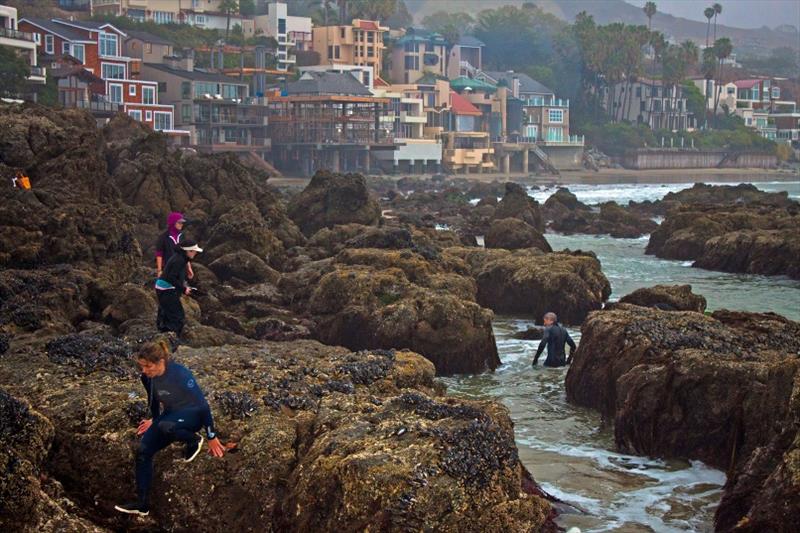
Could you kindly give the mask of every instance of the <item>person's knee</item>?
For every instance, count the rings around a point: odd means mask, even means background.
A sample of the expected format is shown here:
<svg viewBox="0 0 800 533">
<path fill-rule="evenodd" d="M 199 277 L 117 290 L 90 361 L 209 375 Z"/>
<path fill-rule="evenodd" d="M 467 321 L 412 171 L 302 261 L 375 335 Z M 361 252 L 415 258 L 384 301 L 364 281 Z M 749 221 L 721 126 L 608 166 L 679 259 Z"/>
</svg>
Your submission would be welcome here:
<svg viewBox="0 0 800 533">
<path fill-rule="evenodd" d="M 176 427 L 176 422 L 169 420 L 163 420 L 157 423 L 157 427 L 158 431 L 164 435 L 169 436 L 174 435 Z"/>
</svg>

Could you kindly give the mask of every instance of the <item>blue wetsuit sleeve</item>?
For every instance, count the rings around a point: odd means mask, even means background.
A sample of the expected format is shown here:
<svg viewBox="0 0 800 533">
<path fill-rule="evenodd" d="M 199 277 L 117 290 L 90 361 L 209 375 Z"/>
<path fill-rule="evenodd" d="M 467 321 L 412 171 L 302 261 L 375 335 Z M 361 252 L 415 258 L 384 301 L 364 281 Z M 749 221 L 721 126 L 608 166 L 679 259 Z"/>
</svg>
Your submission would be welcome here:
<svg viewBox="0 0 800 533">
<path fill-rule="evenodd" d="M 544 349 L 547 345 L 549 339 L 550 331 L 550 327 L 545 328 L 544 332 L 536 353 L 536 360 L 540 356 Z"/>
<path fill-rule="evenodd" d="M 158 400 L 156 396 L 152 393 L 151 380 L 143 374 L 141 376 L 141 381 L 144 387 L 147 392 L 148 398 L 148 405 L 151 415 L 152 419 L 157 418 L 160 414 L 160 405 Z"/>
<path fill-rule="evenodd" d="M 572 354 L 576 349 L 576 345 L 566 329 L 565 328 L 566 342 L 570 347 L 571 349 L 570 354 Z"/>
<path fill-rule="evenodd" d="M 210 438 L 214 431 L 213 419 L 210 407 L 202 391 L 196 381 L 192 373 L 187 369 L 185 374 L 184 385 L 189 393 L 193 398 L 195 403 L 201 410 L 202 422 L 206 429 L 207 434 Z"/>
</svg>

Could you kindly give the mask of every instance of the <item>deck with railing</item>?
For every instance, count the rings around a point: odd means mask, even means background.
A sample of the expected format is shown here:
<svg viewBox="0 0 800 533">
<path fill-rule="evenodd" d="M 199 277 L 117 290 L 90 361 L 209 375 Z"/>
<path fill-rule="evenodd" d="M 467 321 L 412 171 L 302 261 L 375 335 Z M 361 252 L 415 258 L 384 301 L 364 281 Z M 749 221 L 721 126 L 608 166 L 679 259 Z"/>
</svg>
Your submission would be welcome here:
<svg viewBox="0 0 800 533">
<path fill-rule="evenodd" d="M 0 37 L 3 37 L 11 39 L 22 40 L 31 42 L 35 42 L 33 33 L 21 31 L 3 27 L 0 27 Z"/>
</svg>

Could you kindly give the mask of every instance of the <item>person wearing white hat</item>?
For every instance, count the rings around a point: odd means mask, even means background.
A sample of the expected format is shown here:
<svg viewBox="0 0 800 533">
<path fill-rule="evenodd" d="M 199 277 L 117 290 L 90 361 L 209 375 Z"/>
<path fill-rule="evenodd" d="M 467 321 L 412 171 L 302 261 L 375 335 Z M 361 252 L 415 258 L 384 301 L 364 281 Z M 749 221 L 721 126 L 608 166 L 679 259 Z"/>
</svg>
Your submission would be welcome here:
<svg viewBox="0 0 800 533">
<path fill-rule="evenodd" d="M 157 328 L 162 332 L 173 332 L 180 336 L 185 322 L 185 315 L 181 300 L 181 294 L 191 294 L 192 288 L 187 285 L 187 266 L 195 256 L 203 251 L 195 241 L 188 239 L 177 245 L 174 253 L 167 262 L 162 273 L 156 281 L 155 287 L 159 306 L 157 321 Z"/>
</svg>

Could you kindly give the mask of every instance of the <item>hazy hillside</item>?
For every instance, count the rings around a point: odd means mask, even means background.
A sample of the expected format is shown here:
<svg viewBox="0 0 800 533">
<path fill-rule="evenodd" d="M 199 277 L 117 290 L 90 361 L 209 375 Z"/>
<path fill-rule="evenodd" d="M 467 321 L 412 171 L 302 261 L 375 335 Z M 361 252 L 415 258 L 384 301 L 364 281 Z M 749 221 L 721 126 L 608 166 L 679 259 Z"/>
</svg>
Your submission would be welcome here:
<svg viewBox="0 0 800 533">
<path fill-rule="evenodd" d="M 584 10 L 593 16 L 598 23 L 605 24 L 612 22 L 647 24 L 647 20 L 641 8 L 627 3 L 622 0 L 534 0 L 537 6 L 566 20 L 572 21 L 576 14 Z M 770 49 L 785 46 L 800 47 L 800 38 L 796 27 L 784 26 L 778 29 L 748 29 L 736 28 L 718 24 L 717 29 L 717 37 L 730 37 L 735 44 L 737 52 L 763 53 Z M 492 8 L 504 5 L 520 5 L 527 0 L 405 0 L 407 7 L 417 22 L 427 15 L 437 11 L 459 11 L 476 14 L 483 9 Z M 653 28 L 661 31 L 679 41 L 691 39 L 701 44 L 705 44 L 706 30 L 705 23 L 658 12 L 653 19 Z M 704 3 L 698 2 L 698 10 L 702 10 Z"/>
</svg>

